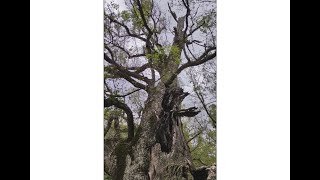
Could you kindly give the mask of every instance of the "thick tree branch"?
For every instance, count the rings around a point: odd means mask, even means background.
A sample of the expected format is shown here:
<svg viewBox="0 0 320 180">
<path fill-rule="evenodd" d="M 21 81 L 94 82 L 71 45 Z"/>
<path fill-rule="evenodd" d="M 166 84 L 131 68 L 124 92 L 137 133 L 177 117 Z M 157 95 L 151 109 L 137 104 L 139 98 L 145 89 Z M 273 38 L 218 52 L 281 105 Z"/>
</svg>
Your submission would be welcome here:
<svg viewBox="0 0 320 180">
<path fill-rule="evenodd" d="M 142 89 L 137 89 L 133 91 L 123 95 L 110 95 L 113 97 L 125 97 L 130 95 L 141 90 Z"/>
<path fill-rule="evenodd" d="M 177 76 L 180 73 L 185 69 L 189 67 L 196 66 L 204 63 L 216 57 L 216 52 L 215 52 L 212 54 L 208 55 L 210 51 L 214 50 L 216 48 L 214 47 L 210 47 L 198 58 L 194 61 L 191 61 L 184 64 L 180 66 L 176 72 L 165 82 L 166 87 L 170 86 L 171 84 Z"/>
<path fill-rule="evenodd" d="M 126 69 L 130 70 L 134 70 L 135 73 L 140 73 L 147 69 L 148 68 L 150 68 L 150 64 L 148 63 L 145 64 L 139 67 L 129 67 Z"/>
<path fill-rule="evenodd" d="M 183 48 L 185 43 L 183 36 L 184 20 L 185 17 L 183 16 L 178 18 L 177 24 L 174 28 L 175 35 L 173 39 L 173 41 L 168 58 L 165 58 L 164 65 L 168 66 L 169 62 L 173 62 L 176 60 L 171 58 L 175 56 L 174 54 L 181 54 Z M 178 47 L 178 51 L 174 50 L 177 46 Z"/>
<path fill-rule="evenodd" d="M 172 16 L 176 22 L 178 22 L 177 17 L 177 16 L 172 10 L 169 3 L 167 3 L 168 5 L 169 10 Z"/>
<path fill-rule="evenodd" d="M 141 75 L 135 72 L 132 72 L 128 70 L 114 61 L 114 60 L 107 56 L 105 52 L 104 55 L 104 59 L 109 63 L 113 65 L 120 73 L 121 74 L 118 74 L 123 76 L 123 78 L 127 78 L 131 76 L 132 77 L 142 81 L 146 82 L 148 84 L 150 83 L 150 79 L 148 79 L 148 78 Z M 143 87 L 144 85 L 140 83 Z M 139 82 L 134 83 L 136 84 Z M 132 78 L 130 79 L 134 80 Z M 131 82 L 130 80 L 129 82 Z"/>
<path fill-rule="evenodd" d="M 126 113 L 127 117 L 128 132 L 128 136 L 127 140 L 130 141 L 131 141 L 134 136 L 134 123 L 133 114 L 129 106 L 115 98 L 111 98 L 111 97 L 104 100 L 104 107 L 107 107 L 114 106 L 118 108 L 123 110 Z"/>
<path fill-rule="evenodd" d="M 201 112 L 196 110 L 198 109 L 196 107 L 192 107 L 187 109 L 182 109 L 175 112 L 174 115 L 176 116 L 178 116 L 183 117 L 181 116 L 189 117 L 193 117 L 197 115 L 197 114 Z"/>
<path fill-rule="evenodd" d="M 113 43 L 111 43 L 111 44 L 121 50 L 125 53 L 127 54 L 128 58 L 129 59 L 133 58 L 147 56 L 143 53 L 137 54 L 132 55 L 123 47 L 117 44 Z M 107 47 L 107 44 L 105 44 L 106 46 L 104 47 Z"/>
<path fill-rule="evenodd" d="M 186 27 L 185 28 L 183 37 L 186 37 L 187 31 L 189 25 L 188 22 L 189 24 L 188 19 L 191 14 L 191 11 L 189 5 L 189 1 L 187 0 L 182 0 L 183 3 L 186 8 L 187 12 L 186 11 L 185 19 Z"/>
<path fill-rule="evenodd" d="M 125 25 L 125 24 L 118 21 L 107 15 L 106 15 L 112 24 L 112 22 L 113 22 L 117 24 L 118 24 L 124 28 L 129 36 L 139 39 L 145 42 L 147 42 L 147 39 L 140 36 L 136 34 L 131 33 L 128 27 L 128 26 Z"/>
<path fill-rule="evenodd" d="M 214 59 L 212 58 L 216 57 L 216 52 L 208 56 L 208 55 L 212 50 L 216 50 L 216 47 L 208 47 L 210 48 L 206 49 L 204 53 L 200 56 L 199 57 L 196 61 L 207 60 Z M 197 64 L 195 65 L 200 65 L 198 64 Z"/>
<path fill-rule="evenodd" d="M 147 88 L 147 86 L 133 79 L 133 78 L 126 74 L 118 70 L 112 70 L 109 68 L 104 70 L 110 74 L 114 75 L 113 79 L 114 78 L 123 78 L 133 85 L 134 87 L 146 90 Z"/>
</svg>

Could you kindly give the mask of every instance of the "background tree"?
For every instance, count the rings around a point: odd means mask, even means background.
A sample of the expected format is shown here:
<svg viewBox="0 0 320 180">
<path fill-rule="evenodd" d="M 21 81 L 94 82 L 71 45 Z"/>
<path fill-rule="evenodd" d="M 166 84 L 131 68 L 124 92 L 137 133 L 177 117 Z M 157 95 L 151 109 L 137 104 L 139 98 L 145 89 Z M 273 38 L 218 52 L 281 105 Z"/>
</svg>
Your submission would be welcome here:
<svg viewBox="0 0 320 180">
<path fill-rule="evenodd" d="M 192 70 L 199 71 L 200 67 L 207 68 L 210 63 L 215 61 L 216 54 L 215 35 L 215 1 L 193 0 L 161 1 L 151 0 L 123 0 L 123 8 L 112 1 L 105 2 L 104 18 L 105 30 L 104 38 L 105 82 L 105 175 L 115 180 L 122 179 L 146 180 L 151 179 L 207 179 L 214 161 L 215 155 L 210 156 L 209 159 L 200 157 L 202 151 L 209 150 L 215 147 L 215 117 L 208 109 L 214 105 L 208 105 L 204 98 L 211 96 L 205 92 L 210 83 L 196 84 L 195 78 L 207 79 L 216 71 L 196 74 Z M 197 134 L 192 134 L 190 127 L 185 126 L 181 119 L 197 120 L 197 116 L 203 114 L 206 118 L 199 123 L 205 123 Z M 202 106 L 195 106 L 184 102 L 193 96 L 197 97 Z M 190 93 L 183 89 L 185 83 L 183 79 L 189 79 L 193 82 Z M 199 121 L 189 122 L 195 129 L 200 129 L 195 125 Z M 191 135 L 195 135 L 193 139 L 185 139 Z M 207 119 L 211 119 L 211 127 L 208 123 Z M 202 161 L 205 166 L 198 167 Z M 215 92 L 210 95 L 215 98 Z"/>
</svg>

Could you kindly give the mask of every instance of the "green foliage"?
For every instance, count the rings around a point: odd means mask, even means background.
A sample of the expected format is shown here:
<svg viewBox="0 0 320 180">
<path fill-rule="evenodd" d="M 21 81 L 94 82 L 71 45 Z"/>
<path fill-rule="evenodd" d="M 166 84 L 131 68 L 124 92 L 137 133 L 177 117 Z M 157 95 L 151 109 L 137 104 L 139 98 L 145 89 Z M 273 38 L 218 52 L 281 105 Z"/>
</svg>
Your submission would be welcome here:
<svg viewBox="0 0 320 180">
<path fill-rule="evenodd" d="M 213 14 L 211 13 L 209 13 L 203 16 L 201 16 L 201 17 L 197 22 L 197 26 L 200 26 L 201 24 L 200 30 L 201 32 L 206 33 L 207 33 L 208 29 L 212 28 L 214 26 L 215 22 L 213 16 Z"/>
<path fill-rule="evenodd" d="M 178 46 L 174 45 L 171 47 L 171 52 L 170 52 L 172 60 L 177 64 L 180 64 L 181 60 L 180 59 L 181 54 L 181 50 Z"/>
<path fill-rule="evenodd" d="M 191 137 L 190 133 L 188 132 L 190 132 L 186 124 L 182 124 L 182 130 L 185 140 L 189 140 Z"/>
<path fill-rule="evenodd" d="M 105 108 L 104 111 L 104 118 L 107 119 L 111 117 L 111 115 L 116 116 L 123 117 L 123 113 L 122 110 L 115 108 Z"/>
<path fill-rule="evenodd" d="M 104 111 L 104 118 L 106 122 L 109 118 L 110 120 L 111 115 L 114 116 L 119 117 L 119 123 L 120 135 L 120 139 L 126 139 L 127 137 L 127 128 L 126 118 L 122 110 L 115 108 L 105 108 Z M 115 137 L 116 132 L 114 128 L 114 122 L 113 120 L 113 124 L 106 135 L 105 139 L 107 139 Z"/>
<path fill-rule="evenodd" d="M 143 22 L 140 16 L 137 14 L 135 13 L 138 13 L 138 9 L 136 8 L 132 8 L 131 11 L 131 15 L 132 25 L 133 25 L 132 29 L 134 32 L 142 30 L 143 26 Z"/>
<path fill-rule="evenodd" d="M 129 21 L 131 16 L 132 16 L 131 12 L 126 10 L 125 10 L 121 12 L 121 16 L 124 21 Z"/>
<path fill-rule="evenodd" d="M 151 0 L 145 0 L 143 1 L 142 2 L 142 9 L 146 18 L 147 20 L 149 16 L 151 16 L 152 7 L 152 3 Z"/>
<path fill-rule="evenodd" d="M 187 144 L 190 148 L 191 152 L 191 154 L 194 160 L 193 161 L 196 167 L 199 167 L 205 165 L 213 165 L 216 161 L 216 143 L 215 138 L 216 140 L 216 131 L 214 130 L 206 130 L 208 131 L 204 131 L 199 135 Z M 195 133 L 190 133 L 190 129 L 185 125 L 183 127 L 183 131 L 185 139 L 188 140 L 196 135 L 199 131 L 200 130 L 193 132 Z"/>
<path fill-rule="evenodd" d="M 162 62 L 166 57 L 167 52 L 169 52 L 170 50 L 171 61 L 177 64 L 180 64 L 181 60 L 181 50 L 178 46 L 174 45 L 166 45 L 168 46 L 158 47 L 156 48 L 159 50 L 151 50 L 153 51 L 149 54 L 146 54 L 146 58 L 147 58 L 149 62 L 151 62 L 155 65 L 157 65 Z"/>
<path fill-rule="evenodd" d="M 211 122 L 214 127 L 216 124 L 216 105 L 214 104 L 209 107 L 210 109 L 210 113 L 212 118 L 213 116 L 213 122 Z"/>
<path fill-rule="evenodd" d="M 139 9 L 136 3 L 137 2 L 134 2 L 132 8 L 131 8 L 127 10 L 122 10 L 120 13 L 119 6 L 120 5 L 116 4 L 113 0 L 109 3 L 109 6 L 116 15 L 117 13 L 117 19 L 121 18 L 122 21 L 126 23 L 127 21 L 128 23 L 131 22 L 132 24 L 132 31 L 136 33 L 142 30 L 144 26 L 142 18 L 140 14 Z M 150 18 L 152 9 L 152 5 L 151 0 L 144 0 L 142 3 L 142 10 L 144 14 L 144 16 L 147 22 L 147 24 Z M 115 29 L 119 29 L 120 27 L 120 25 L 116 24 L 115 25 Z"/>
<path fill-rule="evenodd" d="M 157 51 L 152 49 L 152 52 L 150 54 L 146 54 L 146 58 L 147 58 L 149 62 L 153 63 L 155 65 L 159 65 L 166 57 L 166 52 L 167 48 L 166 46 L 164 47 L 158 47 L 158 50 Z"/>
<path fill-rule="evenodd" d="M 105 66 L 104 69 L 104 79 L 111 78 L 115 77 L 114 76 L 114 72 L 117 70 L 113 67 L 111 66 Z"/>
<path fill-rule="evenodd" d="M 112 177 L 105 173 L 104 176 L 104 180 L 112 180 Z"/>
<path fill-rule="evenodd" d="M 143 26 L 144 26 L 142 18 L 139 11 L 138 7 L 134 2 L 134 4 L 131 10 L 130 9 L 132 23 L 133 25 L 133 31 L 138 31 L 142 30 Z M 142 8 L 144 15 L 145 18 L 147 22 L 150 17 L 152 8 L 150 0 L 146 0 L 142 2 Z"/>
<path fill-rule="evenodd" d="M 194 162 L 196 166 L 209 165 L 211 165 L 215 163 L 216 159 L 216 153 L 215 139 L 216 132 L 214 131 L 210 131 L 205 135 L 200 135 L 195 139 L 196 143 L 193 144 L 195 145 L 191 145 L 191 149 L 194 150 L 191 152 L 193 159 L 194 157 Z"/>
</svg>

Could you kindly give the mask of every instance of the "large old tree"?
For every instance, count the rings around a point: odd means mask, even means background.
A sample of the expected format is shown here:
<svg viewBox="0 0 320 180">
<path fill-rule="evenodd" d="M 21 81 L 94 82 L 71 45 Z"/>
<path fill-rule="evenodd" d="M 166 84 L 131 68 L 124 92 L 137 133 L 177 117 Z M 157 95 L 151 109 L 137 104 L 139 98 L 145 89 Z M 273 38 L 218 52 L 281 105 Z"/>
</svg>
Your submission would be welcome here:
<svg viewBox="0 0 320 180">
<path fill-rule="evenodd" d="M 105 173 L 114 180 L 137 180 L 190 179 L 203 179 L 212 178 L 212 168 L 206 167 L 196 168 L 188 145 L 183 132 L 182 117 L 193 117 L 201 113 L 199 107 L 192 106 L 184 107 L 181 102 L 189 95 L 180 85 L 178 78 L 187 71 L 193 73 L 192 69 L 214 60 L 216 56 L 215 33 L 215 5 L 214 1 L 194 0 L 124 0 L 122 7 L 110 0 L 105 2 L 104 17 L 104 25 L 105 97 L 104 103 L 105 111 Z M 204 102 L 203 96 L 197 87 L 197 97 Z M 205 102 L 203 106 L 208 113 Z"/>
</svg>

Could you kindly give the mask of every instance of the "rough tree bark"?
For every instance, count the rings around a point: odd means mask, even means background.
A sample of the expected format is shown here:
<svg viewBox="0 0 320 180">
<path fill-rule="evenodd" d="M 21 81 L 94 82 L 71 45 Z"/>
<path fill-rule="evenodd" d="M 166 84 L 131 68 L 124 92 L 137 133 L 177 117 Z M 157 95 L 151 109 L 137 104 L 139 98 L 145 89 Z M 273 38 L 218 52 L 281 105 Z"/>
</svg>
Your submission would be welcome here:
<svg viewBox="0 0 320 180">
<path fill-rule="evenodd" d="M 181 110 L 179 108 L 182 101 L 189 93 L 184 93 L 181 88 L 173 86 L 174 87 L 167 88 L 163 86 L 159 86 L 148 98 L 146 106 L 142 116 L 142 120 L 138 130 L 132 142 L 120 141 L 115 142 L 110 140 L 105 143 L 105 167 L 107 172 L 110 172 L 111 176 L 117 179 L 153 180 L 172 179 L 197 179 L 192 176 L 200 177 L 196 172 L 197 170 L 193 168 L 192 159 L 189 148 L 183 135 L 180 117 L 189 113 L 195 115 L 200 111 L 182 111 L 185 113 L 180 115 Z"/>
</svg>

